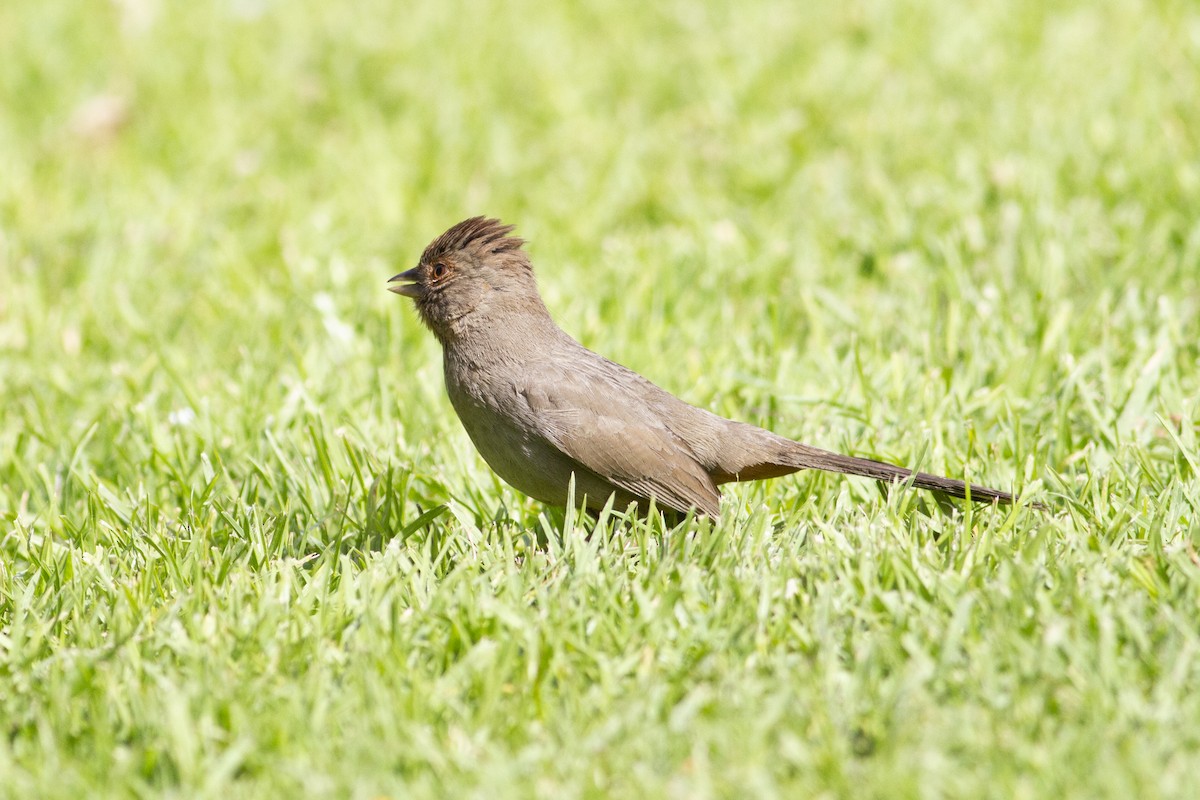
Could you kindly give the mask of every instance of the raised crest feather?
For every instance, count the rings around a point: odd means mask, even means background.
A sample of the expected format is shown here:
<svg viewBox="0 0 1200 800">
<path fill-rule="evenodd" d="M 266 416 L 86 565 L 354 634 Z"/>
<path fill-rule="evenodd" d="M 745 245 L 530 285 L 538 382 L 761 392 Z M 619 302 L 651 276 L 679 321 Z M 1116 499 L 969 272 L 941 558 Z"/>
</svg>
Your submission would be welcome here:
<svg viewBox="0 0 1200 800">
<path fill-rule="evenodd" d="M 456 224 L 432 242 L 425 250 L 422 256 L 422 262 L 428 263 L 442 256 L 461 250 L 475 251 L 480 256 L 520 250 L 525 243 L 520 237 L 507 236 L 516 226 L 504 224 L 498 219 L 476 216 Z"/>
</svg>

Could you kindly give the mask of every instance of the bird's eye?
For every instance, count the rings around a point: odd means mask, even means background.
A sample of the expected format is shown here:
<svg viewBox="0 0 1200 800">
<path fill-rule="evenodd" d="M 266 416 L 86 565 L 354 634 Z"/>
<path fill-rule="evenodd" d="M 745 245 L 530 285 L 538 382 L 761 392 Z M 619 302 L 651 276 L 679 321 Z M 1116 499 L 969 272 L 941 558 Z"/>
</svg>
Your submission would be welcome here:
<svg viewBox="0 0 1200 800">
<path fill-rule="evenodd" d="M 444 278 L 449 273 L 449 268 L 443 263 L 436 263 L 432 269 L 432 275 L 435 280 Z"/>
</svg>

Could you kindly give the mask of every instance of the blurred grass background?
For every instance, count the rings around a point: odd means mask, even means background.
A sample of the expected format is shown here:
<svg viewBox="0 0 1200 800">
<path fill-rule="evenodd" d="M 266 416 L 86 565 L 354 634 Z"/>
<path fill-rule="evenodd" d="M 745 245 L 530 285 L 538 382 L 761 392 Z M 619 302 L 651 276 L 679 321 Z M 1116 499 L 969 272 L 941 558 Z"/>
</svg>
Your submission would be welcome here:
<svg viewBox="0 0 1200 800">
<path fill-rule="evenodd" d="M 1197 425 L 1200 391 L 1200 11 L 1188 2 L 1051 2 L 585 3 L 45 2 L 0 4 L 0 716 L 0 796 L 144 796 L 1195 796 L 1200 755 Z M 578 339 L 693 402 L 815 444 L 1028 491 L 1056 506 L 1054 515 L 988 510 L 929 516 L 919 495 L 881 496 L 864 482 L 811 474 L 728 490 L 724 519 L 671 531 L 616 516 L 596 523 L 545 510 L 499 483 L 474 454 L 443 394 L 437 345 L 383 283 L 451 223 L 482 212 L 520 225 L 552 314 Z"/>
</svg>

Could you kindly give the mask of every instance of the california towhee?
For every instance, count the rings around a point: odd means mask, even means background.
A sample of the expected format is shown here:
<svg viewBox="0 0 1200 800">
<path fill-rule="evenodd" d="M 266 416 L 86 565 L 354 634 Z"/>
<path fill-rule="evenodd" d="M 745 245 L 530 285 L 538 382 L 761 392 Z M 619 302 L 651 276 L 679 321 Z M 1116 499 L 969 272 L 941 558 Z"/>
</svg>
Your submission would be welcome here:
<svg viewBox="0 0 1200 800">
<path fill-rule="evenodd" d="M 572 474 L 576 495 L 597 511 L 614 495 L 619 508 L 635 502 L 644 511 L 651 496 L 658 505 L 684 514 L 692 508 L 715 519 L 718 514 L 721 483 L 772 478 L 808 468 L 869 477 L 884 482 L 910 481 L 917 487 L 982 502 L 1013 502 L 1012 494 L 871 460 L 837 454 L 801 444 L 755 426 L 730 420 L 689 405 L 634 372 L 583 347 L 555 324 L 541 299 L 523 240 L 508 235 L 514 228 L 495 219 L 474 216 L 450 228 L 426 248 L 417 266 L 392 278 L 389 290 L 413 299 L 419 315 L 443 346 L 445 383 L 452 404 L 479 453 L 499 476 L 523 493 L 548 504 L 565 505 Z"/>
</svg>

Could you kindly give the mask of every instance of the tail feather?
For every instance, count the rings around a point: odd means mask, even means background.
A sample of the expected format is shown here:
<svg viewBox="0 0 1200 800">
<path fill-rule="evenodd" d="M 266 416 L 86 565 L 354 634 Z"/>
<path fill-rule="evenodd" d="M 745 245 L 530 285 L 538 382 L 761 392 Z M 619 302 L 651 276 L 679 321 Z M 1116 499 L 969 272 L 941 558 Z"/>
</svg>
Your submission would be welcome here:
<svg viewBox="0 0 1200 800">
<path fill-rule="evenodd" d="M 913 486 L 973 501 L 989 503 L 993 502 L 1014 503 L 1014 494 L 950 478 L 910 470 L 902 467 L 869 459 L 843 455 L 793 442 L 787 454 L 787 465 L 799 468 L 808 468 L 866 477 L 885 482 L 911 480 Z"/>
<path fill-rule="evenodd" d="M 914 487 L 976 502 L 1010 504 L 1019 499 L 1011 493 L 950 478 L 912 470 L 881 461 L 845 455 L 807 445 L 754 426 L 709 416 L 723 424 L 722 437 L 714 442 L 696 438 L 693 449 L 705 456 L 704 467 L 715 484 L 776 478 L 804 469 L 812 469 L 871 478 L 885 483 L 910 481 Z M 1031 502 L 1032 507 L 1045 510 L 1046 506 Z"/>
</svg>

